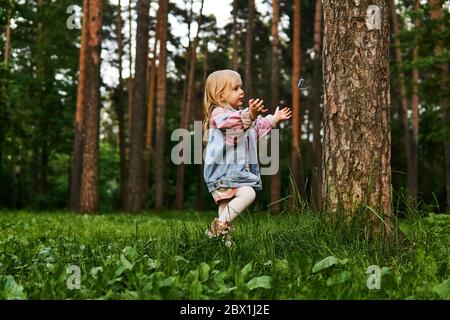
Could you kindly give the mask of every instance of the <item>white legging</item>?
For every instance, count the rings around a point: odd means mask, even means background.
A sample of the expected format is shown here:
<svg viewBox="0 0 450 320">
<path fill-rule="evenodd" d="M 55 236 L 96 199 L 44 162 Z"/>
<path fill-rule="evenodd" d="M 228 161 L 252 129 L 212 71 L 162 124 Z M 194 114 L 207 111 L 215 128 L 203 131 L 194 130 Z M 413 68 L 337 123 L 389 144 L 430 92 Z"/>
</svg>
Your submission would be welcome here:
<svg viewBox="0 0 450 320">
<path fill-rule="evenodd" d="M 244 187 L 239 187 L 235 194 L 235 198 L 221 202 L 219 205 L 218 214 L 219 212 L 219 220 L 226 222 L 231 222 L 244 210 L 255 200 L 256 194 L 253 188 L 249 186 L 242 186 Z"/>
</svg>

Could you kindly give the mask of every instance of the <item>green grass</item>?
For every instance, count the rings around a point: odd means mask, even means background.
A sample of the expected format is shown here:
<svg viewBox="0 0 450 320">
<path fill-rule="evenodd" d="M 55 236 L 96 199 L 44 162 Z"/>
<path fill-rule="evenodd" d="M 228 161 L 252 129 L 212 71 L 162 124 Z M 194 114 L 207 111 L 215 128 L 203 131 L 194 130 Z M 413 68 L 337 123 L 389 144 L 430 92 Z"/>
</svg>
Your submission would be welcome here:
<svg viewBox="0 0 450 320">
<path fill-rule="evenodd" d="M 390 239 L 371 239 L 362 221 L 345 226 L 338 217 L 326 223 L 323 216 L 306 210 L 299 215 L 285 214 L 275 217 L 265 213 L 245 213 L 237 219 L 235 235 L 236 247 L 230 250 L 220 242 L 206 238 L 203 233 L 214 216 L 212 212 L 205 213 L 187 212 L 148 213 L 140 215 L 118 213 L 98 215 L 78 215 L 70 213 L 0 212 L 0 298 L 5 299 L 449 299 L 450 278 L 450 216 L 433 214 L 412 217 L 398 222 L 399 229 Z M 370 275 L 366 272 L 369 265 L 378 265 L 381 269 L 380 289 L 368 289 L 367 280 Z M 67 286 L 67 279 L 72 284 L 72 274 L 66 271 L 69 265 L 79 266 L 81 274 L 81 288 L 70 290 Z"/>
</svg>

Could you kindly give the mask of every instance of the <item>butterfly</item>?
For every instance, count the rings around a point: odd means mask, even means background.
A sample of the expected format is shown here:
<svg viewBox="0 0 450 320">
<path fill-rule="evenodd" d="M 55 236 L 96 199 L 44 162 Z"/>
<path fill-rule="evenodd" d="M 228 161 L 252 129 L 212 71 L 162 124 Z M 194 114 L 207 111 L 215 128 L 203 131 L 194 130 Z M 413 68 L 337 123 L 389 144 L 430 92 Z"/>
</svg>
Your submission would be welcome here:
<svg viewBox="0 0 450 320">
<path fill-rule="evenodd" d="M 297 85 L 300 91 L 303 91 L 309 89 L 306 87 L 304 87 L 305 83 L 305 81 L 302 77 L 300 80 L 299 78 Z"/>
</svg>

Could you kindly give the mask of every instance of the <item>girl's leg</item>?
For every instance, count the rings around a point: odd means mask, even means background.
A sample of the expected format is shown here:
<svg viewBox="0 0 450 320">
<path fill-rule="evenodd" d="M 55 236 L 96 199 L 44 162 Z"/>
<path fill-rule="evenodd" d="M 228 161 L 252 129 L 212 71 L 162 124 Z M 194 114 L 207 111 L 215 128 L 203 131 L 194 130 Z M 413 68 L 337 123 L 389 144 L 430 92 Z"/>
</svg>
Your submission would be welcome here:
<svg viewBox="0 0 450 320">
<path fill-rule="evenodd" d="M 231 201 L 222 203 L 219 206 L 219 219 L 223 222 L 230 222 L 232 221 L 255 200 L 256 194 L 253 188 L 249 186 L 245 186 L 238 188 L 234 198 Z"/>
<path fill-rule="evenodd" d="M 223 211 L 226 207 L 230 200 L 231 199 L 226 199 L 228 200 L 223 200 L 219 203 L 218 212 L 218 217 L 220 218 L 221 215 Z"/>
</svg>

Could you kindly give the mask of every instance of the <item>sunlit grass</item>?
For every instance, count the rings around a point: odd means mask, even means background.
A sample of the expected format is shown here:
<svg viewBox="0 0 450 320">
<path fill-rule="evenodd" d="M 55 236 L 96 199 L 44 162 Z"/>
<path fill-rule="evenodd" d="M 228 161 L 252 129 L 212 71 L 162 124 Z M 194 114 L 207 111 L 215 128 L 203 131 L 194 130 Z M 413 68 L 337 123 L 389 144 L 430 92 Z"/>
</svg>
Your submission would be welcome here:
<svg viewBox="0 0 450 320">
<path fill-rule="evenodd" d="M 0 297 L 4 299 L 24 298 L 31 299 L 449 299 L 450 276 L 450 217 L 446 215 L 415 216 L 398 222 L 399 229 L 388 239 L 375 239 L 370 237 L 364 225 L 364 216 L 345 226 L 337 215 L 331 219 L 305 209 L 299 215 L 286 212 L 277 217 L 263 212 L 242 214 L 235 223 L 237 227 L 234 236 L 236 247 L 229 250 L 220 240 L 210 240 L 204 234 L 215 213 L 182 212 L 148 213 L 140 215 L 120 213 L 92 215 L 79 215 L 62 212 L 41 213 L 21 212 L 0 212 Z M 365 272 L 370 265 L 379 265 L 381 272 L 380 289 L 367 289 L 367 279 L 371 275 Z M 81 289 L 68 290 L 67 281 L 74 283 L 66 268 L 71 265 L 79 266 L 81 274 Z"/>
</svg>

